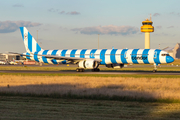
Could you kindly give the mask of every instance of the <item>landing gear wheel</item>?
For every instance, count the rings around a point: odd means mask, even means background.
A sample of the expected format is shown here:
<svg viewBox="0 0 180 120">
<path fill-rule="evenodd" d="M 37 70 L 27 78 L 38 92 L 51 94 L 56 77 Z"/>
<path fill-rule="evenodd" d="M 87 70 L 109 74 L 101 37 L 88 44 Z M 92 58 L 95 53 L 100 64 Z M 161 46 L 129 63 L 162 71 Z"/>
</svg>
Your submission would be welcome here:
<svg viewBox="0 0 180 120">
<path fill-rule="evenodd" d="M 80 69 L 80 72 L 84 72 L 84 69 Z"/>
<path fill-rule="evenodd" d="M 77 68 L 76 71 L 79 72 L 84 72 L 84 69 L 81 69 Z"/>
<path fill-rule="evenodd" d="M 80 72 L 80 69 L 78 68 L 77 67 L 76 72 Z"/>
<path fill-rule="evenodd" d="M 157 70 L 153 70 L 154 73 L 158 71 Z"/>
<path fill-rule="evenodd" d="M 99 72 L 101 70 L 98 68 L 94 68 L 96 69 L 92 69 L 92 72 Z"/>
<path fill-rule="evenodd" d="M 95 70 L 98 72 L 101 70 L 98 68 Z"/>
</svg>

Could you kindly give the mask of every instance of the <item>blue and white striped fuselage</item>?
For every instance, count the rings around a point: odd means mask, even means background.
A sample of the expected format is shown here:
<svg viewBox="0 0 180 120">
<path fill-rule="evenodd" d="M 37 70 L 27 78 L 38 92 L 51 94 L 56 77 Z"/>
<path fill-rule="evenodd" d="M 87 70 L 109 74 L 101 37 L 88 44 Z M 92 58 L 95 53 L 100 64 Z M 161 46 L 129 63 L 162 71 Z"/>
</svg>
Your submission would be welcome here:
<svg viewBox="0 0 180 120">
<path fill-rule="evenodd" d="M 31 54 L 27 53 L 23 53 L 31 56 L 25 56 L 27 59 L 50 64 L 58 64 L 62 63 L 65 64 L 70 63 L 70 61 L 64 60 L 58 60 L 50 58 L 46 58 L 45 56 L 39 56 L 41 55 L 45 55 L 58 56 L 76 58 L 84 58 L 84 60 L 89 59 L 99 59 L 102 61 L 98 64 L 102 65 L 115 64 L 142 64 L 140 63 L 145 64 L 156 63 L 154 64 L 170 63 L 174 61 L 174 59 L 170 56 L 169 56 L 167 52 L 157 49 L 73 49 L 71 50 L 66 49 L 62 50 L 46 50 L 35 52 Z"/>
<path fill-rule="evenodd" d="M 121 68 L 126 64 L 148 64 L 153 63 L 155 68 L 154 69 L 156 72 L 156 65 L 164 63 L 170 63 L 174 61 L 174 60 L 167 52 L 157 49 L 74 49 L 70 50 L 66 49 L 62 50 L 43 50 L 39 45 L 32 35 L 29 32 L 26 27 L 20 27 L 20 29 L 24 43 L 26 51 L 26 53 L 20 54 L 21 56 L 25 57 L 30 60 L 34 60 L 38 62 L 52 64 L 61 64 L 59 63 L 67 64 L 71 63 L 76 65 L 77 63 L 78 67 L 75 71 L 82 72 L 86 69 L 92 69 L 92 71 L 99 71 L 98 65 L 105 65 L 108 67 L 116 68 Z"/>
</svg>

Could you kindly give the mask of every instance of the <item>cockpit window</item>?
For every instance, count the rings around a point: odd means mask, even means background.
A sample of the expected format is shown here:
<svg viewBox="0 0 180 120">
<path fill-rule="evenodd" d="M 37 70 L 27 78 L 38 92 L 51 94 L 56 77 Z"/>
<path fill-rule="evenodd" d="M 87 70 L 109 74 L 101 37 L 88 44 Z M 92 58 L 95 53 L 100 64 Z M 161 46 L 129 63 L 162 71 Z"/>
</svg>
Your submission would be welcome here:
<svg viewBox="0 0 180 120">
<path fill-rule="evenodd" d="M 152 23 L 141 23 L 144 25 L 152 25 Z"/>
<path fill-rule="evenodd" d="M 161 56 L 171 56 L 168 54 L 161 54 Z"/>
</svg>

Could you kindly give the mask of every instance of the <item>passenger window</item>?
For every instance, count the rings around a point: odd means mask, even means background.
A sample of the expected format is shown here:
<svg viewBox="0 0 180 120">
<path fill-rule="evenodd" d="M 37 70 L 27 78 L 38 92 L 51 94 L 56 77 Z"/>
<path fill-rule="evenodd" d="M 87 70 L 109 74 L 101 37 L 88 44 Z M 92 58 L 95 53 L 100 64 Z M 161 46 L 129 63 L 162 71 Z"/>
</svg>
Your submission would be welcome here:
<svg viewBox="0 0 180 120">
<path fill-rule="evenodd" d="M 168 54 L 161 54 L 161 56 L 171 56 Z"/>
</svg>

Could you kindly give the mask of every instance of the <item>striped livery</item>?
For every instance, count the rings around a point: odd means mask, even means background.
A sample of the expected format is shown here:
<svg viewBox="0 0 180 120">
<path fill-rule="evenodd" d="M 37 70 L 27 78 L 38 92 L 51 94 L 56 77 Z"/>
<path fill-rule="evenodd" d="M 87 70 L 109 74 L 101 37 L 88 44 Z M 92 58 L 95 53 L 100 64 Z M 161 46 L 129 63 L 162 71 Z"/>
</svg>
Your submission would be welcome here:
<svg viewBox="0 0 180 120">
<path fill-rule="evenodd" d="M 126 64 L 130 63 L 137 64 L 141 64 L 139 63 L 146 64 L 154 63 L 157 65 L 163 63 L 170 63 L 174 61 L 174 60 L 167 52 L 157 49 L 74 49 L 68 50 L 70 49 L 58 50 L 45 50 L 41 49 L 41 48 L 36 41 L 28 31 L 25 27 L 20 27 L 20 29 L 26 50 L 27 52 L 22 54 L 22 56 L 24 56 L 28 59 L 38 61 L 36 62 L 41 62 L 51 64 L 57 64 L 64 63 L 62 64 L 70 63 L 79 64 L 79 66 L 82 61 L 86 61 L 90 62 L 86 64 L 90 64 L 95 61 L 99 64 L 103 65 L 120 64 Z M 81 63 L 84 64 L 86 63 Z"/>
<path fill-rule="evenodd" d="M 63 60 L 50 59 L 43 56 L 37 56 L 40 55 L 45 55 L 60 56 L 67 57 L 82 58 L 87 59 L 85 58 L 100 59 L 103 60 L 99 63 L 103 65 L 110 64 L 129 64 L 127 63 L 140 64 L 140 63 L 147 64 L 154 63 L 158 64 L 165 63 L 169 63 L 169 61 L 168 57 L 171 57 L 169 56 L 161 57 L 160 55 L 164 54 L 168 54 L 167 53 L 161 50 L 155 49 L 74 49 L 70 50 L 64 49 L 66 50 L 44 50 L 31 53 L 34 54 L 30 56 L 26 56 L 27 59 L 34 60 L 38 62 L 42 62 L 51 64 L 68 63 L 69 63 L 69 61 Z M 26 55 L 30 55 L 27 51 Z"/>
</svg>

